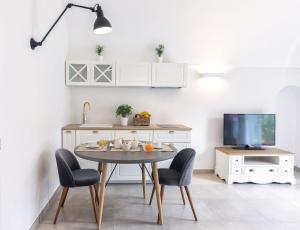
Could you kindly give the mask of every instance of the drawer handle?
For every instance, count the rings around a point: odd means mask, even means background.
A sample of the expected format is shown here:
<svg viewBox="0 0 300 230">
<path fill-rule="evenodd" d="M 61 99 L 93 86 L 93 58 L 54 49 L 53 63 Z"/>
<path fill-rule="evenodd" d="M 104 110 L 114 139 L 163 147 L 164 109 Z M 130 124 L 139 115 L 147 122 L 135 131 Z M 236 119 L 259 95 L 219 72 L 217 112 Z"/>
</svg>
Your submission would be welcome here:
<svg viewBox="0 0 300 230">
<path fill-rule="evenodd" d="M 286 162 L 288 162 L 287 158 L 285 161 Z"/>
<path fill-rule="evenodd" d="M 175 133 L 175 131 L 171 130 L 168 132 L 171 134 Z"/>
<path fill-rule="evenodd" d="M 269 172 L 274 172 L 274 169 L 269 169 Z"/>
<path fill-rule="evenodd" d="M 67 130 L 64 132 L 68 133 L 71 133 L 71 130 Z"/>
<path fill-rule="evenodd" d="M 99 132 L 97 130 L 93 130 L 93 133 L 96 134 Z"/>
<path fill-rule="evenodd" d="M 289 170 L 285 170 L 286 174 L 288 171 Z"/>
<path fill-rule="evenodd" d="M 133 130 L 130 132 L 134 134 L 138 132 L 137 131 Z"/>
<path fill-rule="evenodd" d="M 248 170 L 251 172 L 252 172 L 256 171 L 253 169 Z"/>
<path fill-rule="evenodd" d="M 239 162 L 239 160 L 234 160 L 237 162 Z"/>
<path fill-rule="evenodd" d="M 235 170 L 235 172 L 238 172 L 238 170 Z"/>
</svg>

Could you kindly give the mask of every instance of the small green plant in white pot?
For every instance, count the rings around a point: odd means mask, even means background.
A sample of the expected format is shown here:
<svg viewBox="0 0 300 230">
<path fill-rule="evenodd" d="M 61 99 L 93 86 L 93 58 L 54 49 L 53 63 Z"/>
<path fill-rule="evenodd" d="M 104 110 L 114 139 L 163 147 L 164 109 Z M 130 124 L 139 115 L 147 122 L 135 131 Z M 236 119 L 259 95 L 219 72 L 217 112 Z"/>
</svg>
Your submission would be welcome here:
<svg viewBox="0 0 300 230">
<path fill-rule="evenodd" d="M 158 57 L 158 62 L 161 63 L 163 62 L 163 58 L 164 48 L 165 48 L 163 44 L 159 44 L 158 47 L 155 48 L 156 53 Z"/>
<path fill-rule="evenodd" d="M 132 112 L 132 108 L 131 106 L 127 104 L 122 104 L 124 105 L 121 105 L 117 108 L 116 112 L 116 116 L 120 116 L 121 126 L 127 126 L 128 124 L 128 119 L 130 114 L 131 116 Z"/>
<path fill-rule="evenodd" d="M 103 56 L 104 46 L 102 45 L 97 45 L 96 48 L 96 52 L 98 59 L 99 62 L 103 62 Z"/>
</svg>

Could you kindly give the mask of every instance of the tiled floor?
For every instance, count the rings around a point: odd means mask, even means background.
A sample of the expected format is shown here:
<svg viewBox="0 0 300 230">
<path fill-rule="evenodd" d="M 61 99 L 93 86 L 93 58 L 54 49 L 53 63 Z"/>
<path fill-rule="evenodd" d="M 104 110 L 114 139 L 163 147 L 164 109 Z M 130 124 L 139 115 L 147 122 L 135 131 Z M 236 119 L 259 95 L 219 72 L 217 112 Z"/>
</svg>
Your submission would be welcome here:
<svg viewBox="0 0 300 230">
<path fill-rule="evenodd" d="M 245 184 L 238 184 L 228 185 L 216 177 L 212 174 L 200 174 L 193 177 L 193 183 L 190 188 L 191 192 L 197 211 L 199 221 L 195 223 L 189 204 L 184 205 L 183 207 L 179 189 L 174 187 L 167 187 L 165 191 L 165 199 L 163 203 L 164 219 L 165 222 L 163 226 L 155 225 L 157 214 L 155 205 L 149 206 L 148 203 L 151 190 L 151 184 L 147 188 L 147 200 L 142 199 L 142 187 L 139 185 L 109 185 L 106 191 L 106 195 L 103 220 L 102 229 L 116 230 L 127 229 L 133 230 L 140 229 L 175 229 L 236 230 L 296 230 L 300 229 L 300 185 L 274 184 L 265 185 Z M 64 209 L 61 213 L 56 226 L 52 225 L 53 220 L 58 201 L 48 210 L 42 218 L 41 223 L 38 227 L 38 230 L 63 230 L 72 229 L 76 230 L 91 229 L 96 229 L 88 188 L 70 189 Z M 300 183 L 300 173 L 296 173 L 296 178 Z"/>
</svg>

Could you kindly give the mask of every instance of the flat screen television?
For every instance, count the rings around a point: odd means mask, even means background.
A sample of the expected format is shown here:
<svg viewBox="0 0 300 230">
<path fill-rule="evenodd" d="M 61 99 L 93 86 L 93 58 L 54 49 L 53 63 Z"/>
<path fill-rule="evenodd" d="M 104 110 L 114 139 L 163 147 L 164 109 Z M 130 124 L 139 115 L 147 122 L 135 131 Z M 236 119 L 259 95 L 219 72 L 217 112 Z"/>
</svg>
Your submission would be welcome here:
<svg viewBox="0 0 300 230">
<path fill-rule="evenodd" d="M 275 114 L 224 114 L 223 144 L 226 145 L 230 145 L 234 148 L 243 149 L 262 149 L 262 146 L 271 146 L 275 145 L 275 136 L 276 118 Z"/>
</svg>

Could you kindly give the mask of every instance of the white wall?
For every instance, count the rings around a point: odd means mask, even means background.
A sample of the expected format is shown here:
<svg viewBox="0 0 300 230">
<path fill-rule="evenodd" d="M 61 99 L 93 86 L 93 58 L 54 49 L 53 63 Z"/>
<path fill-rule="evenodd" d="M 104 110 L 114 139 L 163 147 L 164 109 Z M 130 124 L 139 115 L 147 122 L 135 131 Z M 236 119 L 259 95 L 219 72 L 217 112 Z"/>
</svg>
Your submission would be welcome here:
<svg viewBox="0 0 300 230">
<path fill-rule="evenodd" d="M 189 77 L 188 88 L 184 89 L 116 88 L 72 88 L 72 107 L 73 121 L 80 122 L 83 101 L 88 101 L 92 102 L 92 111 L 90 115 L 90 122 L 118 122 L 114 116 L 114 111 L 119 104 L 128 103 L 132 105 L 136 112 L 146 110 L 153 114 L 152 123 L 183 123 L 192 127 L 192 146 L 197 150 L 198 158 L 195 167 L 203 169 L 211 169 L 214 165 L 214 155 L 213 148 L 222 143 L 222 115 L 226 112 L 276 112 L 276 97 L 281 88 L 291 84 L 299 84 L 300 69 L 291 67 L 300 67 L 299 31 L 300 19 L 297 9 L 300 5 L 299 1 L 248 0 L 244 1 L 232 0 L 191 0 L 183 1 L 179 0 L 149 1 L 129 0 L 125 1 L 109 0 L 101 2 L 105 15 L 111 22 L 113 26 L 113 33 L 101 36 L 97 36 L 92 33 L 92 23 L 95 17 L 79 9 L 69 13 L 67 18 L 70 45 L 69 54 L 70 59 L 95 59 L 94 49 L 96 44 L 105 44 L 104 56 L 106 60 L 155 61 L 154 48 L 160 42 L 166 45 L 166 61 L 185 62 L 197 66 L 192 68 Z M 208 79 L 199 79 L 198 69 L 208 69 L 212 71 L 217 71 L 224 66 L 229 66 L 233 67 L 226 73 L 224 80 Z M 96 1 L 81 1 L 76 2 L 92 6 Z"/>
<path fill-rule="evenodd" d="M 1 101 L 0 132 L 2 142 L 0 175 L 2 176 L 1 191 L 1 229 L 6 230 L 28 230 L 59 184 L 54 154 L 55 149 L 61 146 L 60 128 L 69 121 L 69 90 L 64 85 L 64 61 L 67 53 L 68 37 L 64 21 L 60 22 L 44 44 L 45 45 L 32 52 L 29 46 L 29 40 L 32 35 L 39 40 L 63 8 L 64 4 L 61 0 L 48 1 L 44 0 L 28 0 L 24 1 L 11 0 L 1 3 L 1 39 L 1 53 L 4 57 L 0 71 Z"/>
</svg>

